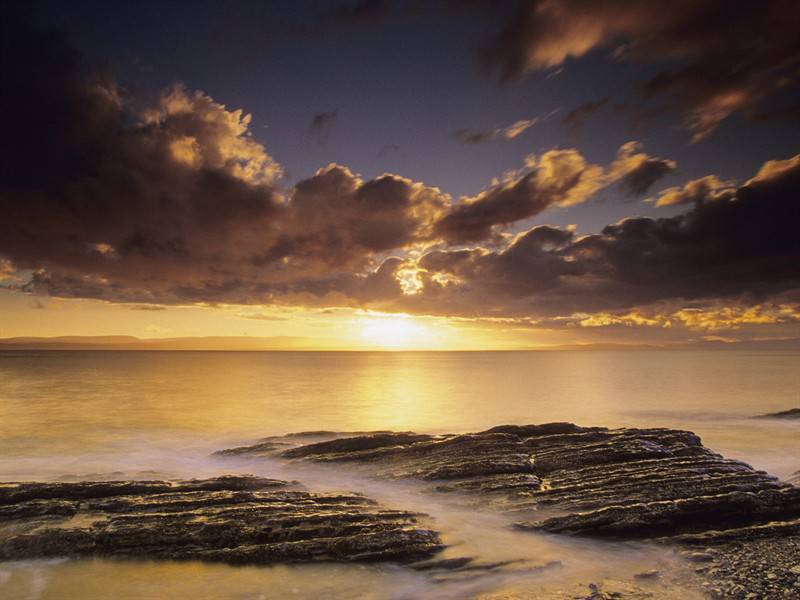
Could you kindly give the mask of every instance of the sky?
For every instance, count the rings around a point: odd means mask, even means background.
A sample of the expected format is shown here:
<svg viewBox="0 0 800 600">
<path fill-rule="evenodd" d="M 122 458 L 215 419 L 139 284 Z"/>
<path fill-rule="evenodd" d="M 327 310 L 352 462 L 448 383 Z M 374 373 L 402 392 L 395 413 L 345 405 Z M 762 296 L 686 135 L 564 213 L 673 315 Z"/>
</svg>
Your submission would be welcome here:
<svg viewBox="0 0 800 600">
<path fill-rule="evenodd" d="M 486 349 L 597 343 L 679 344 L 800 338 L 800 244 L 797 194 L 800 187 L 800 43 L 796 34 L 800 10 L 795 2 L 730 3 L 719 0 L 678 0 L 665 12 L 652 2 L 557 0 L 507 2 L 339 0 L 324 2 L 36 2 L 4 7 L 1 99 L 3 128 L 0 192 L 0 337 L 80 335 L 301 337 L 322 347 Z"/>
</svg>

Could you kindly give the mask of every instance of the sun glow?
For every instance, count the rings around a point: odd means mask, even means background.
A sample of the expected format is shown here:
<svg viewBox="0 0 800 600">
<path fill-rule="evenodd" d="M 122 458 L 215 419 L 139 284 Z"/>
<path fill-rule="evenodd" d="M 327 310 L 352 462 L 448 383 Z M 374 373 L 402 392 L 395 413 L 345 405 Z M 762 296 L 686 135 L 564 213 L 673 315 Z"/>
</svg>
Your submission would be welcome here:
<svg viewBox="0 0 800 600">
<path fill-rule="evenodd" d="M 413 318 L 406 315 L 368 317 L 363 319 L 362 336 L 367 343 L 389 348 L 406 348 L 423 347 L 431 344 L 432 332 Z"/>
</svg>

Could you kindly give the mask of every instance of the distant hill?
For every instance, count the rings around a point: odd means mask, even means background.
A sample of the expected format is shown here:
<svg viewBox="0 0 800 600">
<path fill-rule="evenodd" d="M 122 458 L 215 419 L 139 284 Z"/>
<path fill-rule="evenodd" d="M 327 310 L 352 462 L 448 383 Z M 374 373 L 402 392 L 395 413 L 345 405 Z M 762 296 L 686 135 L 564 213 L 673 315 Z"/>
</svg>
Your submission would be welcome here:
<svg viewBox="0 0 800 600">
<path fill-rule="evenodd" d="M 232 351 L 243 350 L 290 350 L 325 349 L 323 345 L 309 338 L 284 336 L 266 337 L 233 336 L 191 337 L 143 339 L 132 336 L 65 336 L 61 337 L 21 337 L 0 339 L 0 349 L 13 350 L 228 350 Z"/>
<path fill-rule="evenodd" d="M 0 350 L 57 350 L 62 351 L 77 350 L 162 351 L 229 351 L 376 350 L 389 350 L 376 346 L 349 347 L 334 341 L 288 336 L 259 337 L 239 336 L 180 337 L 170 338 L 139 338 L 132 336 L 61 336 L 57 337 L 26 337 L 0 338 Z M 570 344 L 542 347 L 514 347 L 507 350 L 566 351 L 643 351 L 666 350 L 786 350 L 800 351 L 800 338 L 775 340 L 761 340 L 737 342 L 705 341 L 664 345 L 608 343 Z"/>
</svg>

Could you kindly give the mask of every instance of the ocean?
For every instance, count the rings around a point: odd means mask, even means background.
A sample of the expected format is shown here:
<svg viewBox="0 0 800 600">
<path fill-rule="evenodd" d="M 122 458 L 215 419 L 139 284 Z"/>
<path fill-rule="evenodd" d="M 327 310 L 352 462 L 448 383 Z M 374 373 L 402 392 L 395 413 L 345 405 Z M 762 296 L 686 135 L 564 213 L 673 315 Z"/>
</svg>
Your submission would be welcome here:
<svg viewBox="0 0 800 600">
<path fill-rule="evenodd" d="M 570 421 L 581 425 L 669 427 L 693 430 L 710 448 L 781 477 L 800 469 L 800 424 L 753 416 L 800 406 L 800 353 L 780 351 L 650 351 L 418 352 L 190 352 L 0 351 L 0 481 L 205 477 L 232 471 L 287 477 L 281 465 L 227 461 L 209 456 L 216 450 L 253 442 L 262 437 L 306 430 L 364 431 L 387 430 L 433 433 L 481 431 L 496 425 Z M 559 575 L 521 581 L 487 577 L 465 584 L 434 584 L 423 575 L 395 566 L 350 566 L 346 565 L 246 567 L 184 563 L 96 560 L 25 561 L 0 564 L 0 597 L 41 599 L 170 598 L 253 600 L 290 597 L 363 598 L 424 598 L 499 597 L 518 586 L 541 595 L 646 568 L 672 559 L 649 547 L 564 541 L 492 527 L 493 515 L 465 515 L 404 488 L 387 485 L 370 487 L 369 494 L 385 503 L 424 509 L 441 523 L 446 536 L 478 554 L 500 556 L 513 552 L 558 560 L 568 565 Z M 301 473 L 295 477 L 313 489 L 347 489 L 357 484 L 341 472 L 335 475 Z"/>
</svg>

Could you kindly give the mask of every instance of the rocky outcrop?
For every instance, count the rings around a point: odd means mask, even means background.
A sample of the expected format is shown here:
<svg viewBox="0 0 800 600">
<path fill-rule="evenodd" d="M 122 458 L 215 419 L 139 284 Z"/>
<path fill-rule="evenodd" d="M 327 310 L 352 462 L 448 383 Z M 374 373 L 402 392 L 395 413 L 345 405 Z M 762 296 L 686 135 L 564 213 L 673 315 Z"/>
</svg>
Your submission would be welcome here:
<svg viewBox="0 0 800 600">
<path fill-rule="evenodd" d="M 294 446 L 277 450 L 271 455 L 296 461 L 320 463 L 346 463 L 348 468 L 380 478 L 430 481 L 433 491 L 479 494 L 482 502 L 490 498 L 497 509 L 520 514 L 556 513 L 549 518 L 521 521 L 517 527 L 551 532 L 629 539 L 659 537 L 726 527 L 731 528 L 800 516 L 800 490 L 736 460 L 727 459 L 703 446 L 698 436 L 690 432 L 670 429 L 609 429 L 598 427 L 580 427 L 566 422 L 541 425 L 503 426 L 474 434 L 437 436 L 387 433 L 335 437 L 304 445 L 302 436 L 292 437 Z M 256 455 L 264 455 L 263 443 L 252 448 Z M 238 455 L 248 455 L 247 447 L 235 449 Z M 270 441 L 285 443 L 287 438 Z"/>
<path fill-rule="evenodd" d="M 373 477 L 388 479 L 411 479 L 423 482 L 429 491 L 479 499 L 479 504 L 521 517 L 514 526 L 521 530 L 626 540 L 645 539 L 687 548 L 686 561 L 697 562 L 696 572 L 706 579 L 703 590 L 718 598 L 784 598 L 800 592 L 800 565 L 796 564 L 800 538 L 800 489 L 739 461 L 727 459 L 703 446 L 699 437 L 690 432 L 670 429 L 611 429 L 558 423 L 542 425 L 497 427 L 480 433 L 461 435 L 416 436 L 412 434 L 346 435 L 327 434 L 307 443 L 303 435 L 271 439 L 271 443 L 290 444 L 268 453 L 258 449 L 252 454 L 293 461 L 341 465 Z M 248 456 L 247 446 L 236 450 L 238 456 Z"/>
<path fill-rule="evenodd" d="M 800 419 L 800 408 L 794 408 L 788 410 L 772 413 L 761 415 L 757 418 L 770 418 L 793 419 Z"/>
<path fill-rule="evenodd" d="M 437 533 L 418 524 L 418 514 L 382 508 L 362 495 L 316 494 L 282 481 L 246 476 L 228 476 L 210 479 L 185 481 L 127 481 L 72 483 L 25 483 L 0 485 L 0 560 L 71 556 L 101 556 L 185 559 L 258 564 L 307 561 L 409 561 L 429 558 L 444 547 Z"/>
</svg>

